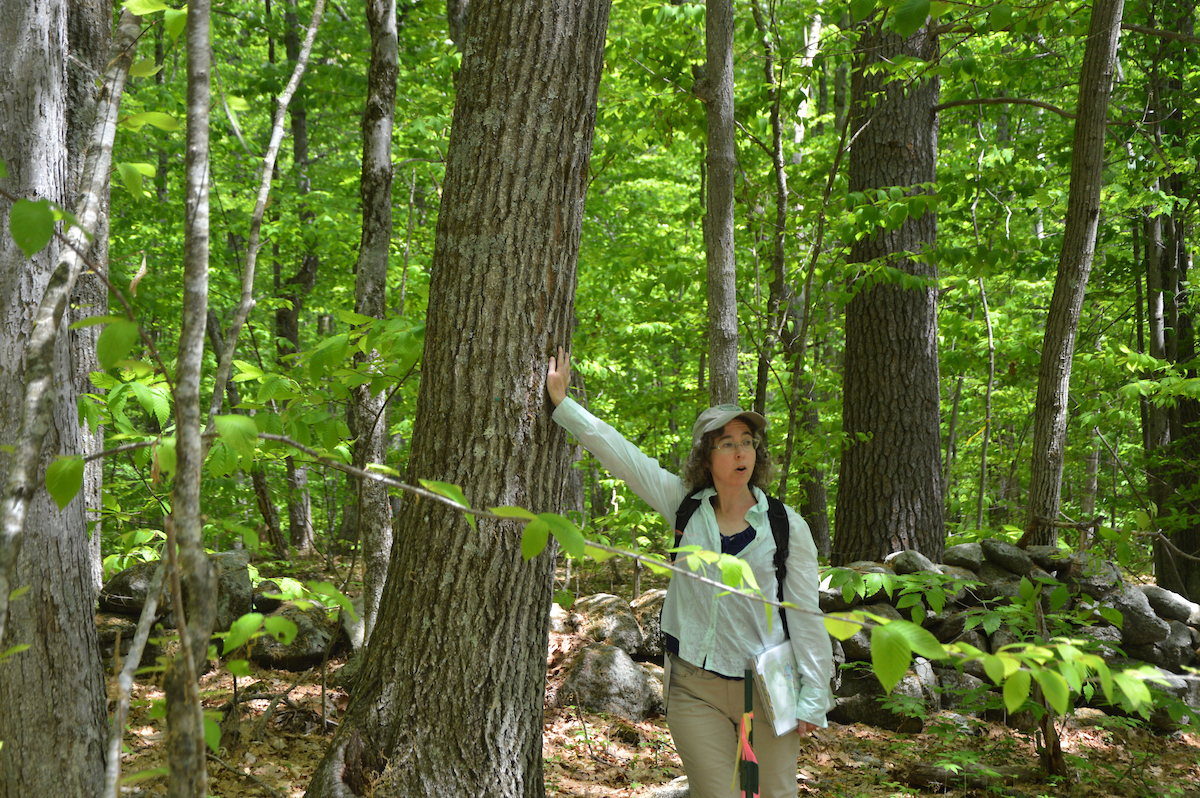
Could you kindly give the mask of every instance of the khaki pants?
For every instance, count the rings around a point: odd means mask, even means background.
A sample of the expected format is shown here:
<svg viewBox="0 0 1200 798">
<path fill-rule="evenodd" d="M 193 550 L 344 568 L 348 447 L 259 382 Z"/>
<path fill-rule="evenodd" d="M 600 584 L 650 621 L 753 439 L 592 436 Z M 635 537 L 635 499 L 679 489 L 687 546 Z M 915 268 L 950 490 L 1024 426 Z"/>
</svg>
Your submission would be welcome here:
<svg viewBox="0 0 1200 798">
<path fill-rule="evenodd" d="M 739 728 L 745 705 L 744 679 L 724 679 L 669 654 L 671 661 L 667 722 L 688 779 L 691 798 L 727 798 L 740 795 L 740 786 L 734 783 L 735 765 Z M 797 798 L 797 763 L 800 735 L 794 731 L 777 738 L 767 719 L 755 689 L 752 749 L 759 765 L 761 798 Z"/>
</svg>

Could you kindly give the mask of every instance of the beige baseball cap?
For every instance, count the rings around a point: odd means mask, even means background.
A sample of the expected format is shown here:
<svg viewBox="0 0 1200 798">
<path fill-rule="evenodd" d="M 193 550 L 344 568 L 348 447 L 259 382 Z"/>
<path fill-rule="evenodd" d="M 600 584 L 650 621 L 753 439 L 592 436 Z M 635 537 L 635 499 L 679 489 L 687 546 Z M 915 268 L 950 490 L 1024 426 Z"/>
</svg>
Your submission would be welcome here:
<svg viewBox="0 0 1200 798">
<path fill-rule="evenodd" d="M 704 435 L 709 432 L 723 428 L 726 424 L 735 419 L 742 419 L 750 426 L 753 433 L 757 435 L 763 432 L 767 425 L 767 420 L 761 415 L 753 411 L 746 411 L 736 405 L 728 404 L 722 404 L 708 408 L 699 415 L 693 427 L 693 447 L 697 446 Z"/>
</svg>

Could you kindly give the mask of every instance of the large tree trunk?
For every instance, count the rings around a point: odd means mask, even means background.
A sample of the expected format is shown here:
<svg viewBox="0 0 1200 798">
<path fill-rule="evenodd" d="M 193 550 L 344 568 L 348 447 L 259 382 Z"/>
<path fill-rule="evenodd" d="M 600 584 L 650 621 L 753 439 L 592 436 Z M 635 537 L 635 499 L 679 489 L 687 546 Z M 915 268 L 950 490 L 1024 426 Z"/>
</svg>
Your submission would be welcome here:
<svg viewBox="0 0 1200 798">
<path fill-rule="evenodd" d="M 1124 0 L 1095 0 L 1080 79 L 1067 214 L 1055 286 L 1046 320 L 1035 410 L 1031 476 L 1026 521 L 1026 538 L 1033 544 L 1055 545 L 1058 531 L 1052 524 L 1058 517 L 1068 413 L 1068 393 L 1075 340 L 1083 300 L 1095 250 L 1103 178 L 1106 119 L 1115 65 Z"/>
<path fill-rule="evenodd" d="M 882 281 L 859 292 L 846 307 L 846 337 L 843 376 L 843 425 L 848 442 L 841 463 L 832 558 L 835 565 L 857 560 L 875 560 L 900 549 L 915 549 L 940 562 L 944 544 L 936 304 L 936 268 L 930 260 L 897 253 L 920 253 L 936 244 L 936 217 L 930 210 L 918 219 L 910 217 L 898 228 L 875 230 L 852 245 L 850 262 L 884 264 L 916 277 L 924 284 L 913 288 Z M 896 186 L 912 191 L 936 180 L 938 79 L 894 80 L 883 64 L 905 56 L 932 62 L 938 57 L 938 38 L 932 27 L 920 29 L 904 41 L 875 22 L 865 29 L 853 75 L 850 127 L 854 142 L 849 155 L 849 189 L 874 196 L 875 190 Z"/>
<path fill-rule="evenodd" d="M 85 446 L 75 404 L 77 384 L 64 317 L 70 286 L 65 271 L 57 241 L 28 259 L 9 236 L 9 200 L 0 200 L 0 445 L 20 444 L 32 461 L 0 451 L 0 482 L 6 485 L 0 519 L 0 653 L 22 644 L 30 647 L 0 662 L 0 797 L 42 795 L 92 798 L 103 786 L 103 739 L 106 720 L 103 677 L 93 616 L 95 575 L 85 520 L 84 496 L 78 495 L 61 513 L 39 482 L 53 455 L 78 453 Z M 0 188 L 17 197 L 50 200 L 70 208 L 95 110 L 95 74 L 105 72 L 112 21 L 111 6 L 82 7 L 54 1 L 37 5 L 19 0 L 0 0 L 0 151 L 9 171 Z M 40 306 L 54 267 L 61 298 L 54 318 L 36 318 L 53 333 L 45 347 L 37 347 L 32 309 Z M 32 349 L 47 406 L 39 402 L 37 424 L 24 424 L 22 409 L 31 375 L 26 353 Z M 107 188 L 94 193 L 93 223 L 103 236 Z M 9 483 L 15 468 L 30 478 L 17 487 Z M 30 426 L 37 427 L 38 447 L 31 450 Z M 28 590 L 9 604 L 10 593 L 23 588 Z M 71 67 L 68 51 L 79 60 Z"/>
<path fill-rule="evenodd" d="M 385 317 L 388 256 L 392 235 L 391 190 L 393 175 L 391 149 L 398 67 L 398 54 L 395 0 L 372 0 L 367 3 L 367 16 L 372 42 L 372 54 L 368 77 L 368 97 L 362 120 L 363 156 L 361 187 L 363 222 L 355 285 L 355 312 L 381 320 Z M 360 544 L 364 562 L 363 588 L 365 640 L 369 641 L 376 621 L 393 541 L 391 510 L 385 486 L 375 481 L 358 479 L 358 520 Z M 385 463 L 387 442 L 386 389 L 372 390 L 371 382 L 354 388 L 350 425 L 354 438 L 354 464 L 363 469 L 370 463 Z M 354 356 L 360 367 L 379 358 L 375 352 Z"/>
<path fill-rule="evenodd" d="M 409 468 L 412 477 L 458 483 L 476 506 L 521 505 L 536 512 L 559 508 L 570 455 L 565 436 L 553 425 L 544 387 L 545 362 L 553 349 L 570 338 L 578 248 L 609 3 L 590 0 L 476 0 L 472 4 L 436 237 L 423 365 Z M 520 554 L 521 525 L 482 519 L 472 528 L 460 513 L 432 501 L 404 501 L 379 620 L 351 705 L 308 791 L 310 798 L 362 794 L 372 779 L 376 795 L 541 796 L 545 792 L 541 764 L 543 691 L 554 547 L 526 563 Z"/>
<path fill-rule="evenodd" d="M 736 160 L 734 105 L 733 48 L 734 22 L 732 0 L 706 0 L 706 22 L 707 86 L 705 90 L 707 123 L 707 191 L 704 229 L 707 265 L 709 372 L 709 404 L 738 403 L 738 337 L 734 226 L 734 203 Z"/>
</svg>

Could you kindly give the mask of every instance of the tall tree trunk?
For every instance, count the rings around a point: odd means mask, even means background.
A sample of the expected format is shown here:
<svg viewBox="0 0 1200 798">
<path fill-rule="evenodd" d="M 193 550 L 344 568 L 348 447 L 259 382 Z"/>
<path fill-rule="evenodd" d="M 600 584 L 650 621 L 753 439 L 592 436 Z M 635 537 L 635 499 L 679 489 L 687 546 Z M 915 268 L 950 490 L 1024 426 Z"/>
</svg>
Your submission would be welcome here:
<svg viewBox="0 0 1200 798">
<path fill-rule="evenodd" d="M 545 364 L 552 350 L 570 337 L 578 249 L 609 4 L 590 0 L 474 0 L 460 76 L 431 272 L 427 329 L 409 469 L 411 476 L 460 484 L 475 506 L 520 505 L 537 512 L 559 508 L 570 451 L 564 434 L 553 425 L 544 386 Z M 387 586 L 357 691 L 309 789 L 310 798 L 362 794 L 370 781 L 379 795 L 543 796 L 541 760 L 543 697 L 554 547 L 526 563 L 520 553 L 521 526 L 481 518 L 474 528 L 457 512 L 437 502 L 408 500 L 402 504 Z"/>
<path fill-rule="evenodd" d="M 277 355 L 280 359 L 299 351 L 299 318 L 304 301 L 315 285 L 319 264 L 319 257 L 310 236 L 306 235 L 300 267 L 286 282 L 287 291 L 276 293 L 289 301 L 291 308 L 281 307 L 276 311 Z M 300 556 L 311 555 L 314 545 L 314 535 L 307 465 L 290 456 L 286 460 L 289 541 Z M 292 136 L 293 163 L 298 175 L 298 220 L 304 230 L 312 227 L 315 215 L 306 198 L 311 189 L 308 173 L 308 137 L 306 92 L 301 84 L 288 107 Z M 296 0 L 285 0 L 285 52 L 293 70 L 300 57 L 302 28 L 297 16 Z"/>
<path fill-rule="evenodd" d="M 707 181 L 706 213 L 704 229 L 707 262 L 708 340 L 710 363 L 709 394 L 710 404 L 736 404 L 738 400 L 738 338 L 736 276 L 734 242 L 734 203 L 736 160 L 734 105 L 733 48 L 734 22 L 732 0 L 706 0 L 706 21 L 705 34 L 707 59 L 706 84 L 707 147 L 706 151 Z"/>
<path fill-rule="evenodd" d="M 177 435 L 177 468 L 172 491 L 172 523 L 177 550 L 178 576 L 186 596 L 186 628 L 181 625 L 181 652 L 169 664 L 163 681 L 167 702 L 167 756 L 169 764 L 168 798 L 205 798 L 207 794 L 204 723 L 197 678 L 203 666 L 216 614 L 216 573 L 204 550 L 200 498 L 200 486 L 205 450 L 201 435 L 200 382 L 203 360 L 207 307 L 209 228 L 209 125 L 211 52 L 209 0 L 190 0 L 186 25 L 188 73 L 185 173 L 185 199 L 183 312 L 175 384 L 175 408 Z"/>
<path fill-rule="evenodd" d="M 355 312 L 381 320 L 386 316 L 387 265 L 392 233 L 391 190 L 393 177 L 391 147 L 398 69 L 398 53 L 395 0 L 369 0 L 367 7 L 368 26 L 371 33 L 372 53 L 368 79 L 368 98 L 362 121 L 363 157 L 361 188 L 363 219 L 361 242 L 356 268 Z M 364 562 L 363 588 L 365 640 L 369 641 L 374 628 L 388 568 L 388 560 L 393 543 L 391 509 L 385 486 L 371 480 L 358 480 L 358 520 L 360 544 Z M 386 389 L 373 390 L 370 382 L 354 388 L 351 416 L 355 465 L 363 469 L 370 463 L 386 463 L 387 444 Z M 379 358 L 375 351 L 354 357 L 360 368 Z"/>
<path fill-rule="evenodd" d="M 851 246 L 851 263 L 882 263 L 919 278 L 923 285 L 912 288 L 880 282 L 859 292 L 848 304 L 845 317 L 846 336 L 843 375 L 843 427 L 849 442 L 841 462 L 832 562 L 879 559 L 900 549 L 915 549 L 940 562 L 944 544 L 936 304 L 936 267 L 928 258 L 899 253 L 920 253 L 936 244 L 936 217 L 931 210 L 916 218 L 910 216 L 899 228 L 874 230 Z M 933 26 L 921 28 L 905 41 L 873 19 L 864 32 L 852 79 L 850 128 L 854 141 L 849 158 L 849 189 L 873 197 L 876 190 L 898 185 L 911 193 L 936 180 L 938 77 L 897 81 L 880 65 L 907 56 L 933 63 L 940 49 Z"/>
<path fill-rule="evenodd" d="M 771 363 L 786 315 L 786 227 L 788 211 L 788 192 L 783 140 L 783 122 L 781 110 L 781 95 L 775 73 L 776 43 L 772 31 L 776 20 L 767 18 L 759 2 L 755 0 L 752 5 L 753 16 L 764 46 L 764 81 L 768 88 L 772 134 L 771 144 L 772 172 L 774 179 L 776 212 L 772 241 L 771 270 L 766 318 L 759 355 L 753 407 L 756 412 L 765 415 Z"/>
<path fill-rule="evenodd" d="M 1026 519 L 1026 537 L 1033 544 L 1052 545 L 1057 542 L 1057 531 L 1053 524 L 1058 515 L 1067 424 L 1067 402 L 1071 368 L 1078 321 L 1095 250 L 1103 176 L 1105 131 L 1124 0 L 1095 0 L 1080 79 L 1067 215 L 1055 286 L 1046 320 L 1036 401 L 1029 500 Z"/>
<path fill-rule="evenodd" d="M 20 645 L 30 646 L 0 663 L 0 797 L 51 795 L 88 798 L 103 788 L 103 740 L 106 718 L 103 675 L 94 621 L 94 572 L 81 494 L 60 511 L 39 482 L 53 454 L 78 454 L 89 442 L 79 425 L 75 401 L 78 383 L 70 362 L 72 343 L 65 329 L 68 299 L 83 266 L 73 247 L 87 253 L 87 243 L 77 229 L 66 232 L 72 247 L 56 243 L 27 258 L 9 235 L 10 202 L 0 199 L 0 444 L 17 447 L 11 454 L 0 450 L 0 476 L 5 487 L 0 502 L 0 653 Z M 53 2 L 37 5 L 15 0 L 0 0 L 0 114 L 0 152 L 9 173 L 0 183 L 7 194 L 32 200 L 47 199 L 74 210 L 82 226 L 106 236 L 107 178 L 118 107 L 126 70 L 131 62 L 132 16 L 122 44 L 131 51 L 122 58 L 108 52 L 112 7 Z M 95 74 L 104 72 L 110 57 L 115 63 L 103 92 L 96 93 Z M 14 590 L 28 591 L 10 603 Z M 78 205 L 72 196 L 82 182 Z"/>
</svg>

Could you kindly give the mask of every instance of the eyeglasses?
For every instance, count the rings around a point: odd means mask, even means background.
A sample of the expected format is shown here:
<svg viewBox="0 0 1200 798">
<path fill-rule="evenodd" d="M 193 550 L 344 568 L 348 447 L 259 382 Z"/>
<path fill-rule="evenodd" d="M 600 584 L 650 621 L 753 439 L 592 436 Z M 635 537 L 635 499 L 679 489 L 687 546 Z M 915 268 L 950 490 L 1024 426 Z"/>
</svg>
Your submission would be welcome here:
<svg viewBox="0 0 1200 798">
<path fill-rule="evenodd" d="M 760 438 L 749 438 L 738 442 L 732 441 L 725 441 L 712 447 L 712 451 L 718 452 L 722 454 L 731 455 L 740 449 L 748 453 L 757 449 L 760 443 Z"/>
</svg>

